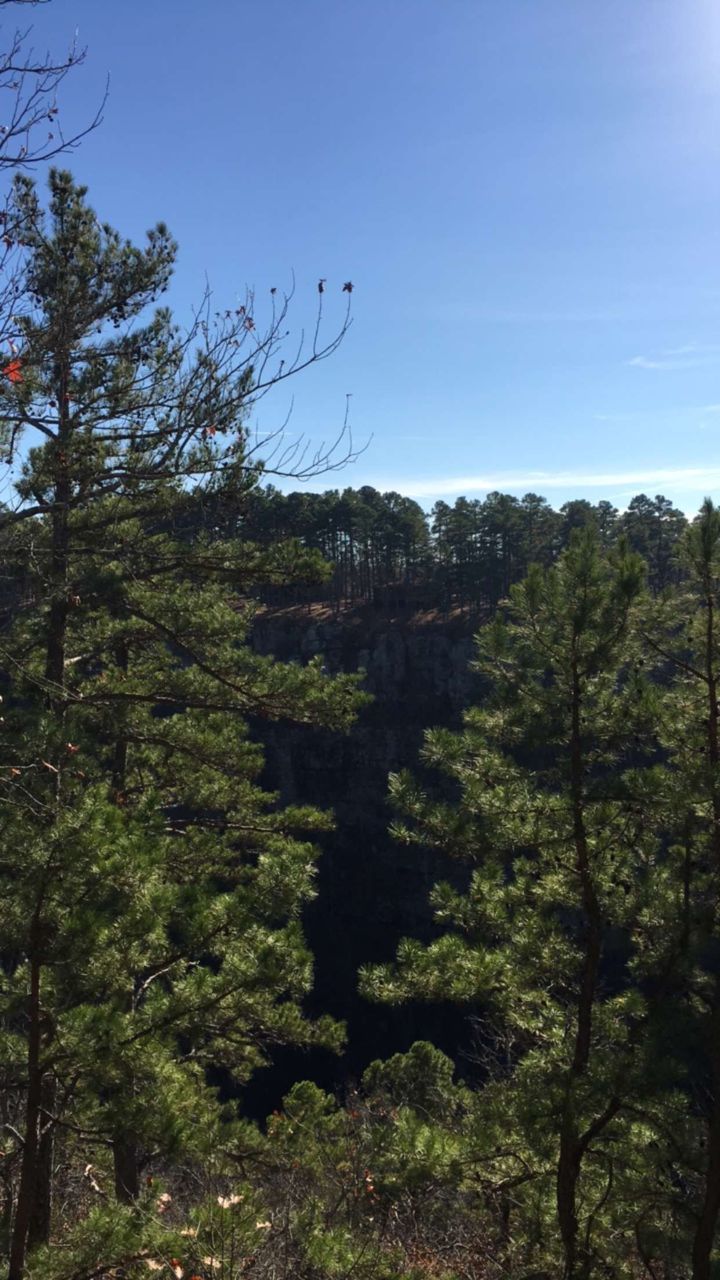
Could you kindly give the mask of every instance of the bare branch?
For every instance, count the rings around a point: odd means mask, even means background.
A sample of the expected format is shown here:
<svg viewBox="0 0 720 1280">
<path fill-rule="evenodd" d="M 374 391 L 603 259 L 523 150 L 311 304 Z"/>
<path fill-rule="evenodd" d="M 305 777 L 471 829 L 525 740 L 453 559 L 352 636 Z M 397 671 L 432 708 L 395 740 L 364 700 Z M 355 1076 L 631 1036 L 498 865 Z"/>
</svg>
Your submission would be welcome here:
<svg viewBox="0 0 720 1280">
<path fill-rule="evenodd" d="M 15 31 L 8 48 L 0 54 L 0 101 L 5 101 L 5 93 L 12 95 L 10 106 L 2 112 L 0 123 L 0 170 L 26 168 L 45 162 L 75 149 L 83 139 L 100 124 L 108 93 L 107 83 L 100 103 L 87 125 L 66 135 L 63 129 L 57 95 L 67 75 L 85 61 L 87 50 L 72 43 L 64 57 L 55 58 L 49 53 L 38 56 L 28 42 L 32 29 Z M 48 0 L 2 0 L 2 8 L 11 3 L 33 7 Z"/>
</svg>

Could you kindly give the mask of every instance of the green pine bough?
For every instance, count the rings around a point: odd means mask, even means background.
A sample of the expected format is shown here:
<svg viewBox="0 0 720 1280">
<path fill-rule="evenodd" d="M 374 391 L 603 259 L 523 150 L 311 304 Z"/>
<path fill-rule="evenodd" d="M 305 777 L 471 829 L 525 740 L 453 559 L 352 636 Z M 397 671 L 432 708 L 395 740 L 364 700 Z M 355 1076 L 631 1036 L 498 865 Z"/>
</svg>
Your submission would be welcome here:
<svg viewBox="0 0 720 1280">
<path fill-rule="evenodd" d="M 68 173 L 52 172 L 47 210 L 31 180 L 17 178 L 7 227 L 24 252 L 11 372 L 0 379 L 0 414 L 7 458 L 16 463 L 16 501 L 0 514 L 5 596 L 0 658 L 5 678 L 0 767 L 0 863 L 3 971 L 0 986 L 1 1088 L 6 1126 L 3 1230 L 11 1280 L 24 1276 L 28 1253 L 51 1240 L 55 1202 L 67 1163 L 88 1171 L 79 1200 L 130 1207 L 140 1199 L 146 1163 L 196 1153 L 217 1139 L 222 1109 L 206 1078 L 209 1065 L 241 1084 L 277 1044 L 340 1044 L 343 1030 L 328 1019 L 308 1020 L 300 1006 L 313 977 L 300 923 L 301 908 L 314 894 L 314 833 L 327 829 L 329 816 L 301 806 L 284 807 L 259 784 L 263 755 L 247 728 L 252 717 L 345 729 L 360 702 L 354 678 L 328 678 L 317 662 L 301 668 L 252 653 L 253 591 L 261 583 L 319 572 L 318 556 L 290 546 L 261 551 L 233 534 L 188 537 L 195 509 L 230 492 L 236 504 L 254 487 L 261 467 L 248 456 L 246 417 L 280 337 L 276 317 L 260 338 L 248 308 L 214 322 L 202 314 L 185 335 L 158 301 L 171 275 L 176 246 L 162 224 L 137 248 L 99 220 Z"/>
</svg>

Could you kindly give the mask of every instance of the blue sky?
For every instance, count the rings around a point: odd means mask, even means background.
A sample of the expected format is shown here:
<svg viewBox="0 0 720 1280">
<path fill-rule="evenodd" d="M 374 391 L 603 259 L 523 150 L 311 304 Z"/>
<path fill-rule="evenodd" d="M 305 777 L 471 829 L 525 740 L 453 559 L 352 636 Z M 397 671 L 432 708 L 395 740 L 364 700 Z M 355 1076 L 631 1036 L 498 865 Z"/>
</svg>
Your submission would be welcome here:
<svg viewBox="0 0 720 1280">
<path fill-rule="evenodd" d="M 253 285 L 260 300 L 295 276 L 294 329 L 313 319 L 317 278 L 327 277 L 329 322 L 341 313 L 343 280 L 354 280 L 354 325 L 338 354 L 296 381 L 290 430 L 318 439 L 332 435 L 342 417 L 349 392 L 355 441 L 372 440 L 353 467 L 314 486 L 370 483 L 414 495 L 425 504 L 493 488 L 544 493 L 556 506 L 570 497 L 608 498 L 621 507 L 635 491 L 664 492 L 689 512 L 720 485 L 720 6 L 713 0 L 286 0 L 122 0 L 57 0 L 31 11 L 36 46 L 56 48 L 77 34 L 89 50 L 87 64 L 69 80 L 62 103 L 66 127 L 87 117 L 111 77 L 105 120 L 70 163 L 101 215 L 133 238 L 164 218 L 181 244 L 171 302 L 182 317 L 209 281 L 219 306 L 232 306 Z M 259 407 L 259 429 L 269 430 L 286 415 L 289 391 Z"/>
</svg>

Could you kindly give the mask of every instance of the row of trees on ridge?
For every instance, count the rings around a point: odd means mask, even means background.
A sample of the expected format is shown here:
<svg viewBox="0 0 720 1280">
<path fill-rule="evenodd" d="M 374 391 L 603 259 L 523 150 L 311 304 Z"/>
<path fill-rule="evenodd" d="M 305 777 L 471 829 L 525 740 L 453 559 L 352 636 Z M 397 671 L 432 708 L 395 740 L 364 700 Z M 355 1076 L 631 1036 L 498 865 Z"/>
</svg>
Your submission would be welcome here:
<svg viewBox="0 0 720 1280">
<path fill-rule="evenodd" d="M 455 609 L 477 611 L 494 607 L 534 563 L 550 565 L 567 545 L 574 530 L 593 524 L 603 546 L 613 546 L 623 535 L 646 560 L 651 589 L 661 592 L 678 578 L 677 550 L 687 523 L 685 515 L 663 496 L 636 495 L 622 514 L 607 501 L 573 500 L 555 511 L 545 499 L 531 492 L 520 499 L 497 491 L 482 499 L 458 498 L 453 505 L 439 500 L 427 515 L 417 502 L 394 492 L 381 493 L 370 486 L 317 493 L 299 491 L 284 493 L 270 483 L 243 497 L 241 509 L 222 512 L 224 525 L 265 546 L 280 539 L 296 539 L 302 547 L 317 550 L 332 567 L 330 578 L 296 587 L 293 596 L 276 590 L 270 598 L 279 603 L 289 599 L 332 602 L 336 607 L 370 602 L 387 607 L 449 611 Z M 210 523 L 218 520 L 217 509 L 205 515 Z"/>
</svg>

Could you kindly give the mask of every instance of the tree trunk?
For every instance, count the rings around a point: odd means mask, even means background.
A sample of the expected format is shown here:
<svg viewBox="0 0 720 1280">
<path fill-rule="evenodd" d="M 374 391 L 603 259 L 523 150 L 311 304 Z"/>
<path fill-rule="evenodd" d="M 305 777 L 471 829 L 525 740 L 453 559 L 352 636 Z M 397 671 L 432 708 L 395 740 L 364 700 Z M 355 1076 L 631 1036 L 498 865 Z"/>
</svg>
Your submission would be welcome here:
<svg viewBox="0 0 720 1280">
<path fill-rule="evenodd" d="M 580 728 L 581 688 L 576 665 L 573 674 L 570 753 L 573 830 L 576 863 L 581 889 L 584 924 L 584 954 L 578 1001 L 574 1051 L 566 1082 L 560 1133 L 560 1146 L 556 1182 L 556 1198 L 558 1218 L 564 1253 L 564 1280 L 582 1280 L 588 1273 L 588 1259 L 579 1256 L 578 1243 L 577 1191 L 586 1143 L 581 1136 L 575 1112 L 575 1086 L 587 1071 L 591 1052 L 593 1016 L 601 949 L 601 917 L 590 866 L 584 813 L 582 740 Z"/>
<path fill-rule="evenodd" d="M 40 913 L 42 908 L 43 888 L 29 933 L 30 993 L 28 1044 L 28 1085 L 20 1182 L 12 1232 L 8 1280 L 22 1280 L 28 1247 L 46 1239 L 49 1234 L 52 1196 L 52 1126 L 43 1128 L 43 1104 L 48 1101 L 51 1083 L 44 1081 L 41 1063 L 41 1008 Z M 65 362 L 59 380 L 60 419 L 52 517 L 52 544 L 50 578 L 52 592 L 48 618 L 45 660 L 45 676 L 48 683 L 47 702 L 61 735 L 65 714 L 65 651 L 68 607 L 67 592 L 68 562 L 68 514 L 71 491 L 67 468 L 67 444 L 70 428 L 67 391 L 68 376 Z M 60 772 L 54 773 L 55 803 L 60 804 Z"/>
<path fill-rule="evenodd" d="M 124 1131 L 113 1139 L 114 1182 L 116 1198 L 120 1203 L 131 1204 L 138 1199 L 140 1192 L 140 1182 L 138 1148 L 133 1134 Z"/>
<path fill-rule="evenodd" d="M 576 1204 L 577 1186 L 580 1170 L 580 1163 L 577 1128 L 573 1110 L 572 1082 L 569 1082 L 566 1091 L 560 1137 L 560 1147 L 556 1183 L 557 1211 L 564 1256 L 564 1280 L 574 1280 L 577 1275 L 577 1246 L 578 1224 Z"/>
<path fill-rule="evenodd" d="M 116 1198 L 121 1203 L 130 1204 L 136 1201 L 140 1192 L 139 1157 L 136 1134 L 118 1124 L 114 1132 L 112 1146 L 113 1151 L 114 1181 Z M 123 804 L 123 796 L 126 783 L 126 774 L 128 762 L 128 745 L 126 737 L 118 736 L 114 749 L 111 788 L 111 796 L 116 803 Z M 118 646 L 115 656 L 119 670 L 127 673 L 129 662 L 129 645 L 123 641 Z M 128 995 L 127 1011 L 132 1010 L 132 999 Z"/>
<path fill-rule="evenodd" d="M 56 1081 L 52 1075 L 45 1073 L 41 1086 L 41 1112 L 38 1151 L 36 1166 L 36 1180 L 28 1232 L 28 1249 L 32 1249 L 40 1245 L 49 1243 L 51 1230 L 53 1198 L 53 1177 L 55 1134 L 55 1127 L 51 1118 L 54 1112 L 57 1090 Z"/>
<path fill-rule="evenodd" d="M 705 1174 L 705 1191 L 703 1203 L 693 1243 L 692 1259 L 693 1267 L 692 1274 L 693 1280 L 711 1280 L 713 1247 L 717 1240 L 717 1230 L 720 1217 L 720 991 L 716 991 L 716 997 L 712 1016 L 713 1022 L 711 1048 L 713 1059 L 713 1102 L 708 1131 L 708 1159 Z"/>
<path fill-rule="evenodd" d="M 8 1280 L 23 1280 L 28 1243 L 28 1236 L 38 1178 L 38 1165 L 42 1096 L 42 1075 L 40 1063 L 41 1032 L 40 1025 L 40 965 L 37 955 L 33 954 L 30 960 L 30 988 L 28 1047 L 28 1085 L 20 1182 L 11 1240 Z"/>
</svg>

